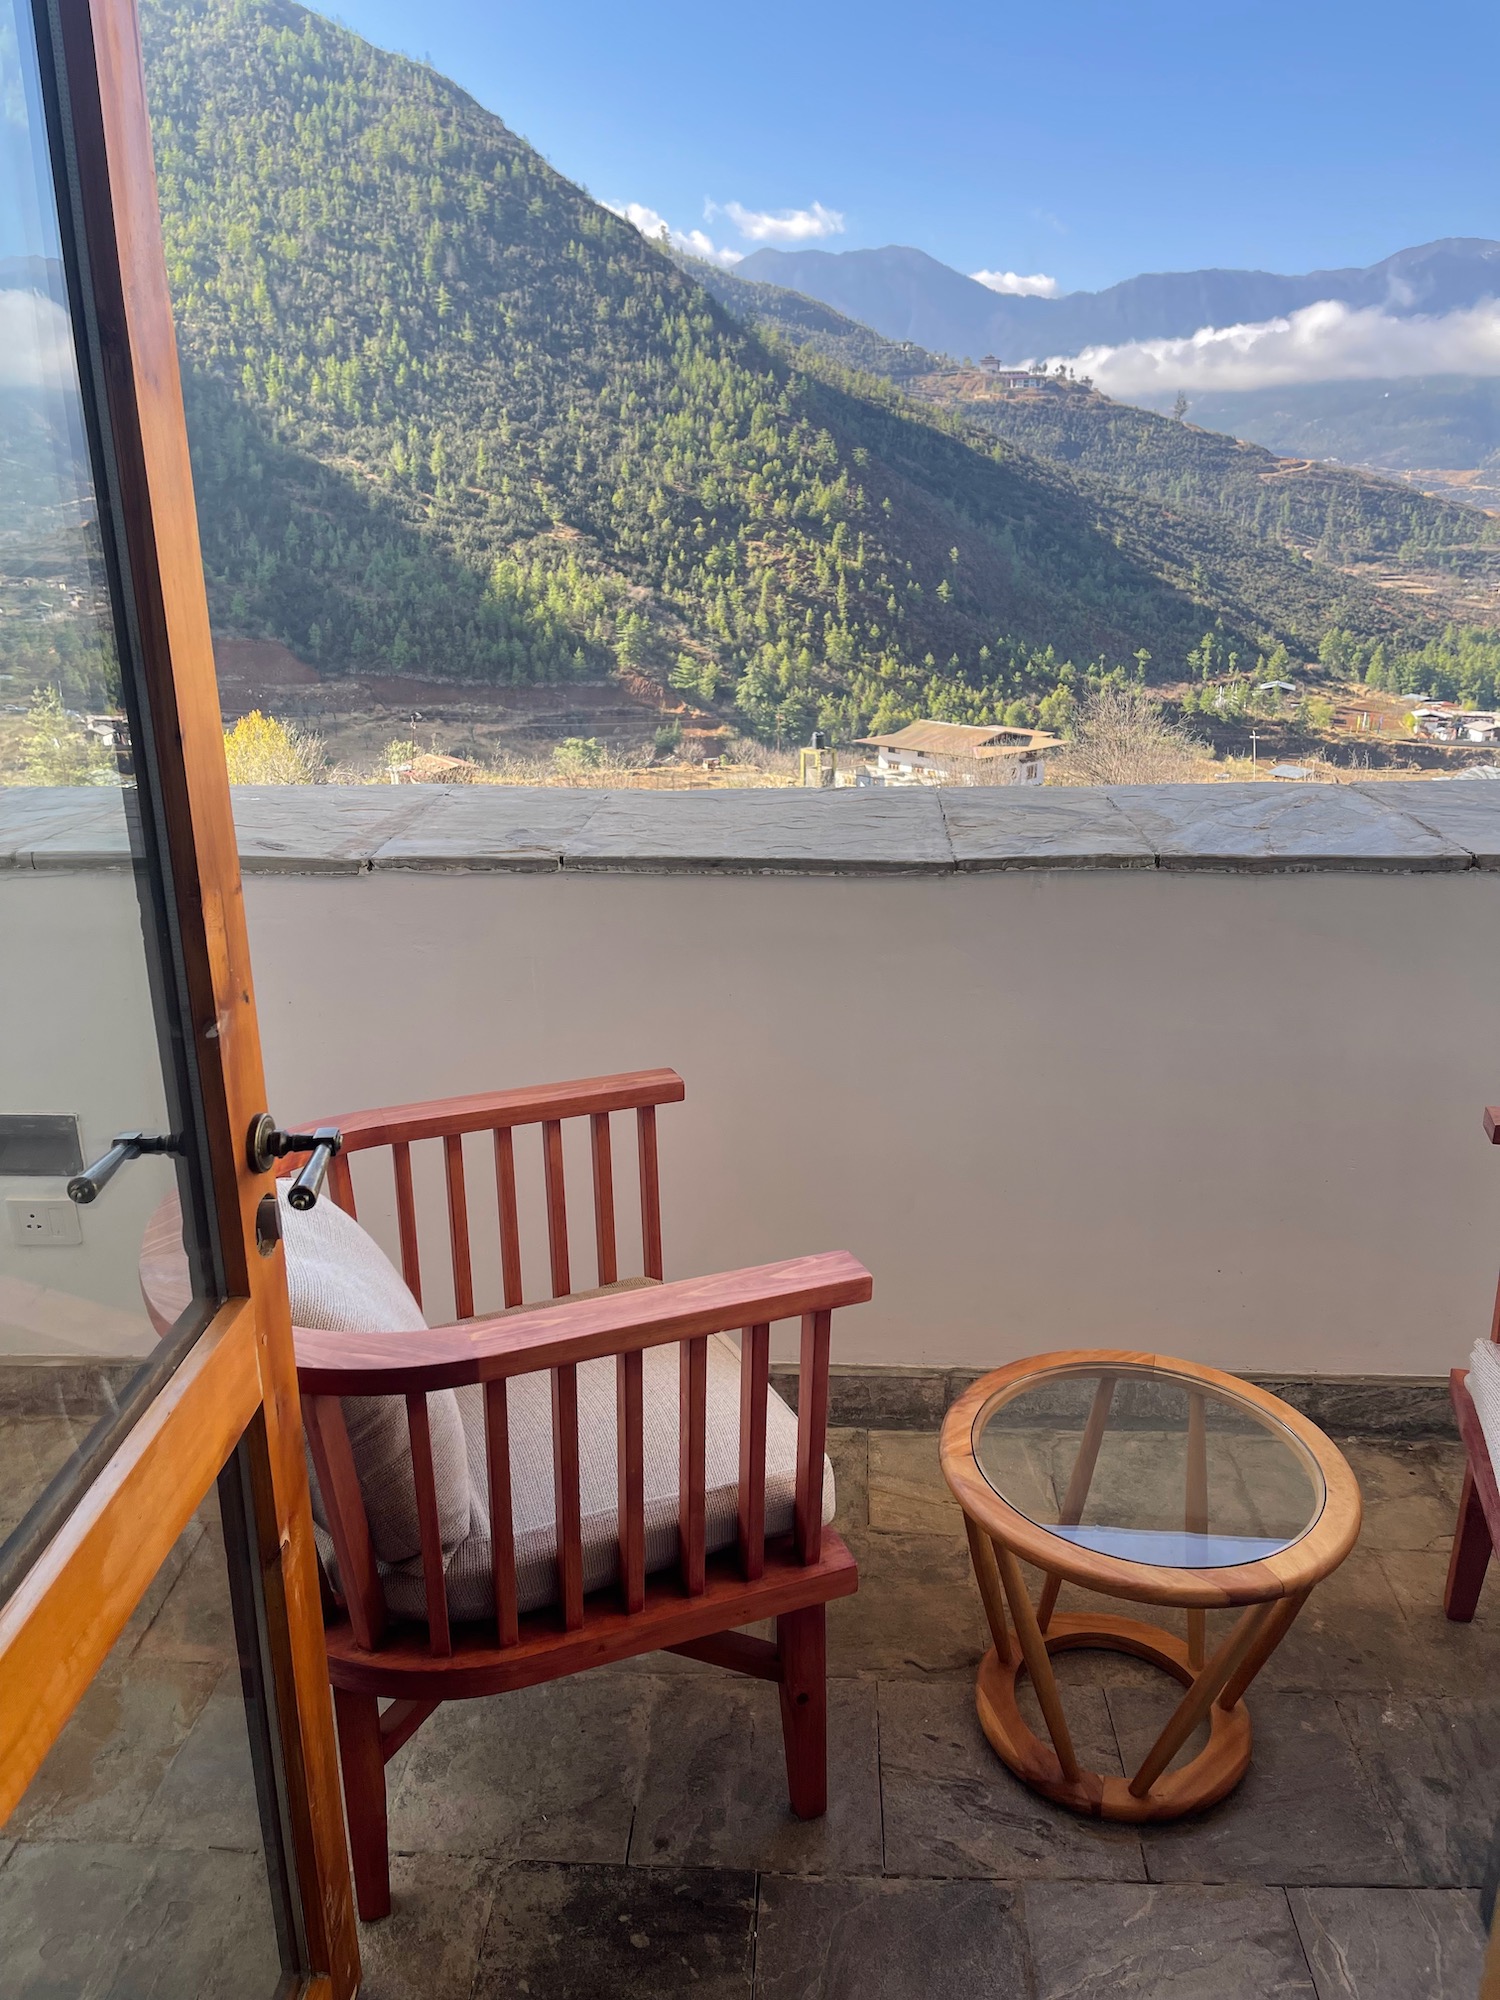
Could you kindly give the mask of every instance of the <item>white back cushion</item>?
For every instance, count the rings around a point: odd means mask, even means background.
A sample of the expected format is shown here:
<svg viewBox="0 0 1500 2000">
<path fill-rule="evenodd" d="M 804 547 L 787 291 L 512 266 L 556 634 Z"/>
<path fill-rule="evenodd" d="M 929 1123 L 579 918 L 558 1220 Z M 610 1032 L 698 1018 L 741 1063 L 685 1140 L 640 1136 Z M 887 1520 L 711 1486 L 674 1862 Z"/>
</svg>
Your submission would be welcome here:
<svg viewBox="0 0 1500 2000">
<path fill-rule="evenodd" d="M 412 1334 L 427 1329 L 422 1310 L 399 1273 L 374 1240 L 325 1193 L 311 1210 L 293 1210 L 287 1199 L 288 1181 L 278 1186 L 292 1322 L 309 1328 L 370 1334 Z M 385 1563 L 402 1563 L 421 1553 L 420 1525 L 403 1397 L 343 1398 L 342 1407 L 375 1553 Z M 471 1533 L 470 1488 L 463 1428 L 455 1391 L 435 1391 L 427 1397 L 440 1528 L 444 1549 L 451 1549 Z M 315 1475 L 312 1494 L 315 1519 L 326 1530 L 328 1523 Z"/>
</svg>

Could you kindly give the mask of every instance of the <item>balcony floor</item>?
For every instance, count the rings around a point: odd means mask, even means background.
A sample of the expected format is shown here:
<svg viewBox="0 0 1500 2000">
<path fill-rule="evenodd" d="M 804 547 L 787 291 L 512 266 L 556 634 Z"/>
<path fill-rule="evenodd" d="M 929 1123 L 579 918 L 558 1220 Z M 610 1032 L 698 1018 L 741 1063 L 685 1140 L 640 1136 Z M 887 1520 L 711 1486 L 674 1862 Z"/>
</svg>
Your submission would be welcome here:
<svg viewBox="0 0 1500 2000">
<path fill-rule="evenodd" d="M 1315 1598 L 1252 1692 L 1255 1762 L 1238 1792 L 1199 1819 L 1144 1831 L 1088 1824 L 1037 1799 L 1007 1774 L 978 1731 L 971 1692 L 984 1631 L 958 1517 L 941 1484 L 933 1433 L 846 1430 L 834 1436 L 842 1527 L 862 1564 L 860 1596 L 830 1608 L 831 1812 L 808 1826 L 786 1814 L 775 1689 L 662 1655 L 526 1693 L 441 1709 L 389 1768 L 396 1913 L 363 1934 L 369 2000 L 664 2000 L 916 2000 L 919 1995 L 1065 2000 L 1136 1994 L 1182 2000 L 1474 2000 L 1484 1944 L 1476 1896 L 1500 1806 L 1500 1579 L 1471 1628 L 1444 1621 L 1440 1593 L 1462 1466 L 1456 1445 L 1349 1445 L 1367 1503 L 1360 1547 Z M 0 1958 L 8 2000 L 150 1992 L 158 2000 L 269 1993 L 270 1947 L 212 1519 L 163 1576 L 0 1842 Z M 1103 1769 L 1141 1753 L 1172 1698 L 1149 1668 L 1097 1654 L 1060 1663 L 1076 1739 Z M 75 1938 L 80 1907 L 93 1912 L 88 1940 Z"/>
</svg>

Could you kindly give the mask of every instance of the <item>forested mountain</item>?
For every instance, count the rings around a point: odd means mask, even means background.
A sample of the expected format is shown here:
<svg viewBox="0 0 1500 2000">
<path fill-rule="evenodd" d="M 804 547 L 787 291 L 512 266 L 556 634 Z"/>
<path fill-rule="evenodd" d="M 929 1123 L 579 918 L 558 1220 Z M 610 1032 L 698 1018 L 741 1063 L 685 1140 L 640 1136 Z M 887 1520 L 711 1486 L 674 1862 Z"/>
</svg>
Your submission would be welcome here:
<svg viewBox="0 0 1500 2000">
<path fill-rule="evenodd" d="M 1272 389 L 1194 394 L 1191 404 L 1192 418 L 1203 425 L 1254 438 L 1278 452 L 1322 457 L 1376 468 L 1484 470 L 1500 483 L 1500 378 L 1433 376 L 1282 385 Z"/>
<path fill-rule="evenodd" d="M 1419 552 L 1434 561 L 1456 560 L 1477 547 L 1500 551 L 1500 528 L 1469 508 L 1432 499 L 1393 481 L 1337 465 L 1280 457 L 1259 445 L 1111 399 L 1078 384 L 1018 393 L 1006 391 L 980 369 L 960 367 L 909 342 L 894 342 L 813 299 L 693 261 L 693 273 L 730 309 L 835 362 L 880 375 L 916 397 L 1045 459 L 1054 460 L 1176 507 L 1216 513 L 1257 538 L 1314 550 L 1334 561 Z"/>
<path fill-rule="evenodd" d="M 920 251 L 902 246 L 850 251 L 760 249 L 736 267 L 741 277 L 799 291 L 871 326 L 891 340 L 910 340 L 948 356 L 978 358 L 993 351 L 1003 362 L 1077 353 L 1087 346 L 1190 335 L 1202 328 L 1263 321 L 1327 299 L 1397 314 L 1446 312 L 1500 295 L 1500 242 L 1456 237 L 1404 250 L 1369 267 L 1286 275 L 1255 271 L 1215 270 L 1141 275 L 1097 292 L 1077 292 L 1056 297 L 1002 295 Z"/>
<path fill-rule="evenodd" d="M 918 712 L 981 717 L 1078 669 L 1150 655 L 1153 674 L 1173 675 L 1210 625 L 1246 656 L 1278 639 L 1306 648 L 1331 624 L 1372 638 L 1403 623 L 1374 593 L 1202 515 L 1185 515 L 986 438 L 946 411 L 918 409 L 888 384 L 767 336 L 732 316 L 658 248 L 562 178 L 507 128 L 448 81 L 283 0 L 144 0 L 142 12 L 169 266 L 177 310 L 211 601 L 220 631 L 280 639 L 324 670 L 377 667 L 514 683 L 619 669 L 669 682 L 765 731 L 880 726 Z"/>
</svg>

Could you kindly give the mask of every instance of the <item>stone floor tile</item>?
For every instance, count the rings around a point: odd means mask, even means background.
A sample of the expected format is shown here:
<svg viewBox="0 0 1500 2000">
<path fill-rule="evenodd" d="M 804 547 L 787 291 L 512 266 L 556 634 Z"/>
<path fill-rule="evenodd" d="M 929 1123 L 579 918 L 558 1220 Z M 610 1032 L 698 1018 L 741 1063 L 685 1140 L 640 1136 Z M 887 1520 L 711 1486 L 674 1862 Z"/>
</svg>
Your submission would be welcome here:
<svg viewBox="0 0 1500 2000">
<path fill-rule="evenodd" d="M 1273 2000 L 1314 2000 L 1315 1991 L 1283 1891 L 1238 1882 L 1214 1887 L 1057 1882 L 1028 1884 L 1023 1891 L 1026 1925 L 1035 1973 L 1036 2000 Z"/>
<path fill-rule="evenodd" d="M 15 1811 L 8 1830 L 26 1839 L 113 1841 L 130 1839 L 171 1763 L 209 1699 L 221 1670 L 201 1663 L 158 1661 L 102 1673 L 87 1690 Z"/>
<path fill-rule="evenodd" d="M 187 1532 L 192 1536 L 183 1565 L 138 1639 L 140 1654 L 228 1666 L 238 1658 L 222 1528 L 216 1518 L 208 1525 L 194 1521 Z"/>
<path fill-rule="evenodd" d="M 1465 1446 L 1456 1438 L 1434 1438 L 1418 1441 L 1407 1447 L 1427 1468 L 1438 1489 L 1451 1504 L 1455 1513 L 1461 1494 L 1466 1462 Z"/>
<path fill-rule="evenodd" d="M 761 1881 L 755 1962 L 754 2000 L 930 2000 L 945 1993 L 968 2000 L 1031 2000 L 1026 1941 L 1016 1889 L 988 1881 L 796 1880 L 767 1876 Z"/>
<path fill-rule="evenodd" d="M 1324 1888 L 1291 1890 L 1289 1900 L 1320 2000 L 1473 2000 L 1479 1989 L 1486 1939 L 1474 1898 L 1458 1890 Z"/>
<path fill-rule="evenodd" d="M 659 2000 L 691 1992 L 697 2000 L 750 2000 L 755 1918 L 755 1877 L 736 1871 L 615 1868 L 595 1865 L 518 1864 L 495 1875 L 493 1910 L 481 1953 L 472 2000 L 605 2000 Z"/>
<path fill-rule="evenodd" d="M 971 1676 L 990 1642 L 965 1543 L 948 1537 L 868 1530 L 847 1537 L 860 1566 L 860 1588 L 855 1596 L 833 1602 L 828 1607 L 829 1671 L 837 1677 L 863 1674 L 925 1676 L 951 1674 Z"/>
<path fill-rule="evenodd" d="M 1364 1510 L 1359 1545 L 1363 1552 L 1448 1547 L 1454 1524 L 1454 1505 L 1439 1482 L 1434 1461 L 1423 1444 L 1348 1442 L 1341 1447 L 1360 1485 Z"/>
<path fill-rule="evenodd" d="M 22 1842 L 5 1871 L 0 1907 L 0 1963 L 6 2000 L 223 2000 L 272 1993 L 279 1977 L 280 1960 L 263 1866 L 258 1856 L 222 1853 L 166 1853 L 120 1844 Z"/>
<path fill-rule="evenodd" d="M 1090 1821 L 1049 1803 L 1013 1777 L 991 1748 L 977 1721 L 972 1687 L 952 1682 L 923 1684 L 895 1680 L 880 1684 L 881 1779 L 886 1871 L 895 1876 L 979 1877 L 1006 1880 L 1055 1877 L 1145 1880 L 1140 1841 L 1134 1829 Z M 1119 1769 L 1102 1691 L 1078 1688 L 1067 1695 L 1070 1728 L 1080 1760 L 1111 1772 Z"/>
<path fill-rule="evenodd" d="M 1481 1596 L 1475 1618 L 1467 1623 L 1448 1620 L 1442 1606 L 1448 1563 L 1447 1549 L 1431 1551 L 1389 1551 L 1377 1557 L 1401 1611 L 1405 1629 L 1392 1637 L 1387 1650 L 1392 1670 L 1386 1684 L 1393 1693 L 1415 1697 L 1436 1696 L 1483 1699 L 1496 1691 L 1496 1661 L 1500 1654 L 1500 1563 Z M 1357 1692 L 1356 1685 L 1347 1682 L 1344 1691 Z"/>
<path fill-rule="evenodd" d="M 169 1848 L 215 1848 L 252 1852 L 261 1851 L 262 1836 L 240 1674 L 237 1666 L 224 1671 L 214 1692 L 178 1750 L 137 1825 L 133 1837 L 139 1843 Z"/>
<path fill-rule="evenodd" d="M 1257 1678 L 1256 1687 L 1308 1692 L 1383 1691 L 1409 1683 L 1421 1673 L 1425 1648 L 1405 1622 L 1382 1555 L 1357 1547 L 1339 1568 L 1317 1585 L 1282 1642 Z"/>
<path fill-rule="evenodd" d="M 779 1873 L 879 1874 L 882 1865 L 876 1683 L 834 1680 L 829 1687 L 829 1810 L 822 1819 L 797 1821 L 788 1805 L 778 1689 L 770 1683 L 720 1673 L 712 1680 L 662 1679 L 650 1712 L 648 1746 L 629 1853 L 632 1864 L 774 1870 Z"/>
<path fill-rule="evenodd" d="M 76 1449 L 88 1427 L 62 1414 L 56 1415 L 0 1415 L 0 1464 L 5 1470 L 0 1482 L 0 1539 L 12 1532 Z"/>
<path fill-rule="evenodd" d="M 444 1704 L 387 1768 L 391 1845 L 398 1851 L 455 1853 L 506 1859 L 625 1862 L 644 1761 L 650 1710 L 657 1687 L 652 1677 L 599 1669 L 542 1686 L 484 1699 Z"/>
<path fill-rule="evenodd" d="M 493 1907 L 494 1868 L 491 1863 L 449 1856 L 395 1855 L 391 1865 L 392 1911 L 384 1920 L 359 1926 L 359 1944 L 363 1973 L 359 2000 L 470 2000 L 478 1968 L 480 1949 Z"/>
<path fill-rule="evenodd" d="M 1481 1700 L 1381 1698 L 1351 1695 L 1340 1699 L 1339 1707 L 1357 1753 L 1405 1859 L 1412 1885 L 1467 1888 L 1480 1886 L 1500 1813 L 1500 1698 Z"/>
<path fill-rule="evenodd" d="M 869 1434 L 869 1524 L 872 1529 L 928 1533 L 964 1541 L 963 1516 L 941 1473 L 937 1437 L 929 1431 L 876 1431 Z"/>
<path fill-rule="evenodd" d="M 1249 1701 L 1254 1733 L 1251 1767 L 1235 1792 L 1200 1816 L 1142 1829 L 1147 1870 L 1153 1882 L 1249 1881 L 1270 1884 L 1407 1884 L 1410 1879 L 1375 1790 L 1358 1758 L 1333 1697 L 1252 1689 Z M 1133 1769 L 1150 1747 L 1175 1702 L 1169 1689 L 1111 1688 L 1107 1697 L 1124 1764 Z"/>
<path fill-rule="evenodd" d="M 868 1485 L 869 1433 L 862 1429 L 830 1428 L 827 1434 L 827 1453 L 834 1469 L 837 1504 L 835 1526 L 842 1535 L 869 1526 L 869 1489 Z"/>
</svg>

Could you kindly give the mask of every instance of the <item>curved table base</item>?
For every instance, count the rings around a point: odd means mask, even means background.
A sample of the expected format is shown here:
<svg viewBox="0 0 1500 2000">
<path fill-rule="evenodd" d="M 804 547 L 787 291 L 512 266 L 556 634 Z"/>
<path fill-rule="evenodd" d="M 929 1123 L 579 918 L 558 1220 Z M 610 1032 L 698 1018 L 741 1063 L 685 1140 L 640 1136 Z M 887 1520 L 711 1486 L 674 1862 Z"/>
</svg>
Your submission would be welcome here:
<svg viewBox="0 0 1500 2000">
<path fill-rule="evenodd" d="M 1095 1818 L 1134 1822 L 1168 1820 L 1199 1811 L 1225 1797 L 1243 1777 L 1251 1757 L 1251 1723 L 1242 1698 L 1226 1711 L 1215 1701 L 1208 1710 L 1209 1744 L 1187 1765 L 1160 1775 L 1142 1798 L 1130 1793 L 1128 1779 L 1081 1769 L 1072 1781 L 1065 1777 L 1055 1749 L 1029 1729 L 1016 1698 L 1017 1683 L 1025 1668 L 1018 1653 L 1006 1665 L 992 1646 L 980 1666 L 976 1694 L 978 1716 L 987 1739 L 1008 1768 L 1026 1784 L 1060 1805 Z M 1131 1619 L 1058 1614 L 1052 1617 L 1044 1639 L 1048 1655 L 1074 1649 L 1116 1650 L 1147 1660 L 1189 1688 L 1201 1672 L 1190 1661 L 1186 1643 L 1162 1628 Z"/>
</svg>

